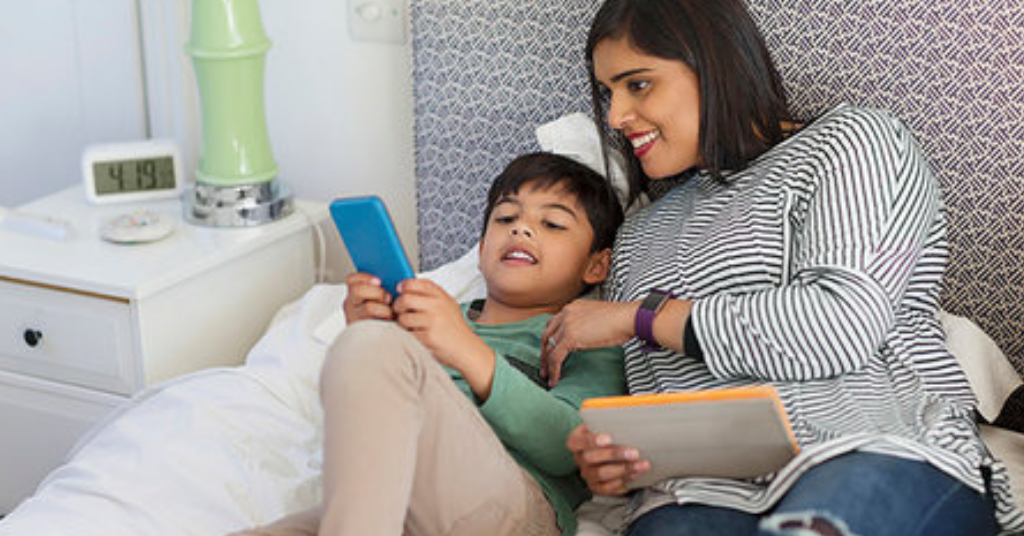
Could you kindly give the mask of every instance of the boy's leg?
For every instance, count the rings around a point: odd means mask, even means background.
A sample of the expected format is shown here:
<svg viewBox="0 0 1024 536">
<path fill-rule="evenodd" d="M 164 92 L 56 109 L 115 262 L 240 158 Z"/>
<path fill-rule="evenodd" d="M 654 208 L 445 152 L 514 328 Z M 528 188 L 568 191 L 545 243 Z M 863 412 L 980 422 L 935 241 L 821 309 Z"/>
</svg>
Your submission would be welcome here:
<svg viewBox="0 0 1024 536">
<path fill-rule="evenodd" d="M 760 535 L 897 536 L 917 535 L 942 536 L 978 536 L 995 533 L 994 505 L 990 498 L 976 492 L 927 463 L 878 454 L 855 452 L 825 462 L 804 474 L 771 513 L 760 524 Z"/>
<path fill-rule="evenodd" d="M 508 535 L 558 534 L 553 513 L 537 484 L 509 455 L 481 415 L 431 355 L 413 336 L 391 322 L 363 321 L 349 326 L 330 350 L 321 377 L 321 394 L 325 415 L 324 513 L 320 535 L 398 536 L 405 529 L 409 535 Z"/>
</svg>

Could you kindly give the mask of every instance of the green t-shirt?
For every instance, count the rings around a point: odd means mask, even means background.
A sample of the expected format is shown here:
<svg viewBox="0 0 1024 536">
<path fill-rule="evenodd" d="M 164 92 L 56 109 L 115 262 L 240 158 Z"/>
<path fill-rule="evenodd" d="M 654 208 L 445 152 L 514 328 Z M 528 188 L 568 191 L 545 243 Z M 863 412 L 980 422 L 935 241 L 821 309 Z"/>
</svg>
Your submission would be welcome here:
<svg viewBox="0 0 1024 536">
<path fill-rule="evenodd" d="M 622 348 L 613 347 L 573 352 L 563 364 L 562 376 L 557 386 L 549 390 L 539 378 L 541 335 L 551 315 L 543 314 L 519 322 L 496 325 L 477 324 L 467 315 L 471 304 L 465 303 L 462 308 L 470 326 L 498 355 L 490 396 L 483 405 L 473 394 L 468 385 L 456 370 L 447 370 L 458 386 L 474 402 L 513 458 L 536 479 L 554 509 L 563 535 L 575 534 L 577 523 L 573 510 L 590 495 L 565 444 L 568 434 L 581 423 L 578 410 L 582 400 L 592 397 L 625 394 Z"/>
</svg>

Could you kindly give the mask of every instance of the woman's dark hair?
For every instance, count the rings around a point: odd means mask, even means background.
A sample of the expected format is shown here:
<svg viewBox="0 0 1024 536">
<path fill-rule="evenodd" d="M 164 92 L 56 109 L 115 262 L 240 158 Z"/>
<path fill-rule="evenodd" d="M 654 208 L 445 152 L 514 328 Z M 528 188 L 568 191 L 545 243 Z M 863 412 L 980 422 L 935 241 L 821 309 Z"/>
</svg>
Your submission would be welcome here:
<svg viewBox="0 0 1024 536">
<path fill-rule="evenodd" d="M 623 210 L 616 194 L 610 184 L 598 173 L 585 165 L 563 156 L 542 152 L 523 154 L 511 161 L 492 184 L 488 193 L 482 233 L 486 233 L 488 223 L 494 208 L 504 197 L 517 194 L 524 185 L 543 190 L 558 186 L 576 197 L 583 208 L 595 235 L 591 245 L 591 252 L 596 252 L 613 246 L 617 230 L 624 220 Z"/>
<path fill-rule="evenodd" d="M 592 100 L 595 119 L 601 127 L 607 112 L 606 98 L 594 74 L 593 53 L 598 44 L 607 39 L 626 39 L 643 54 L 685 63 L 699 78 L 700 103 L 699 134 L 701 167 L 720 180 L 724 171 L 742 169 L 752 160 L 784 138 L 783 124 L 791 120 L 783 86 L 760 32 L 742 0 L 606 0 L 592 22 L 586 45 L 586 58 L 592 92 Z M 625 137 L 605 127 L 599 128 L 606 143 L 621 152 L 627 165 L 627 174 L 630 186 L 629 204 L 648 189 L 649 182 Z"/>
</svg>

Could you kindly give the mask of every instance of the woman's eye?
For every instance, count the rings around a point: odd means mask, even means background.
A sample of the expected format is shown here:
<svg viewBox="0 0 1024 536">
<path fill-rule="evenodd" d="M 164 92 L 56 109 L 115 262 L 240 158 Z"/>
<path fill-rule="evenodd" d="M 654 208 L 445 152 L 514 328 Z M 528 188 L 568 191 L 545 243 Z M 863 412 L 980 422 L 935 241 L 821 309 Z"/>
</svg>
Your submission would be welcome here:
<svg viewBox="0 0 1024 536">
<path fill-rule="evenodd" d="M 646 89 L 650 86 L 650 81 L 646 80 L 635 80 L 627 82 L 627 86 L 631 92 L 638 92 L 642 91 Z"/>
</svg>

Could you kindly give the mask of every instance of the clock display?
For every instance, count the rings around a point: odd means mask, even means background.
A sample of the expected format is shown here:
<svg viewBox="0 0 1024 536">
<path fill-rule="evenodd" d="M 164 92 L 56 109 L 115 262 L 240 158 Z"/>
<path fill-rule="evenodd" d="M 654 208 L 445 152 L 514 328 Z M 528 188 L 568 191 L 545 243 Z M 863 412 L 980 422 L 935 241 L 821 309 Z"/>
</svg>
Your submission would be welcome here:
<svg viewBox="0 0 1024 536">
<path fill-rule="evenodd" d="M 100 204 L 138 202 L 177 198 L 184 189 L 181 158 L 181 153 L 175 141 L 170 139 L 149 139 L 144 140 L 92 145 L 85 148 L 82 155 L 82 171 L 86 197 L 89 202 Z"/>
<path fill-rule="evenodd" d="M 146 158 L 112 161 L 99 161 L 93 163 L 93 172 L 95 180 L 95 194 L 100 195 L 133 192 L 139 192 L 161 190 L 172 190 L 177 187 L 173 157 L 165 157 Z"/>
</svg>

